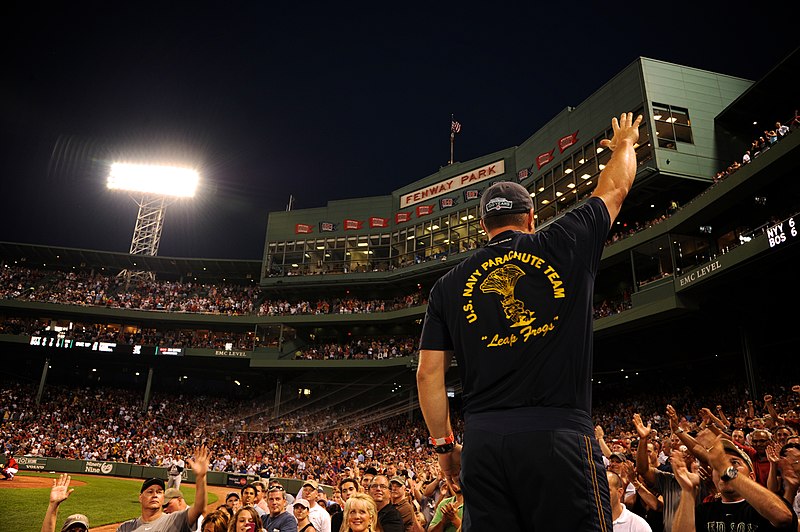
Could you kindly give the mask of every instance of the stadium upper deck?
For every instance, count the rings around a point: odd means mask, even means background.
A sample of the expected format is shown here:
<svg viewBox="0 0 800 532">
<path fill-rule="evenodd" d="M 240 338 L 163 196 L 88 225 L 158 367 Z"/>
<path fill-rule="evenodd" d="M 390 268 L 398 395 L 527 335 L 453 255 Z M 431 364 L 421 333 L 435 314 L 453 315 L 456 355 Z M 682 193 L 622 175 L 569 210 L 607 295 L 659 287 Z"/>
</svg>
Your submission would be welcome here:
<svg viewBox="0 0 800 532">
<path fill-rule="evenodd" d="M 470 161 L 458 163 L 385 196 L 332 202 L 324 208 L 270 214 L 264 262 L 150 257 L 143 264 L 160 279 L 259 285 L 263 297 L 288 300 L 351 297 L 387 299 L 429 289 L 435 280 L 483 241 L 476 218 L 478 193 L 496 179 L 516 179 L 532 191 L 542 231 L 548 222 L 585 198 L 605 159 L 596 142 L 605 136 L 608 118 L 622 110 L 637 110 L 646 116 L 638 149 L 639 175 L 604 254 L 595 301 L 629 301 L 629 310 L 596 320 L 596 371 L 608 380 L 618 368 L 672 367 L 705 357 L 726 357 L 751 379 L 761 360 L 787 351 L 797 338 L 792 310 L 798 294 L 795 216 L 800 210 L 797 171 L 800 166 L 800 137 L 794 130 L 746 164 L 718 181 L 714 177 L 740 159 L 753 141 L 777 121 L 790 122 L 797 104 L 791 81 L 799 59 L 796 51 L 758 83 L 642 58 L 620 72 L 581 105 L 566 109 L 522 144 Z M 60 378 L 84 378 L 89 365 L 113 365 L 120 373 L 129 372 L 129 384 L 142 385 L 149 368 L 164 374 L 163 386 L 195 370 L 191 378 L 245 382 L 281 393 L 282 384 L 335 383 L 333 387 L 352 381 L 353 366 L 361 368 L 363 378 L 388 390 L 396 380 L 413 387 L 413 360 L 316 361 L 295 360 L 293 354 L 309 342 L 366 337 L 409 336 L 418 332 L 424 306 L 382 313 L 285 316 L 172 313 L 33 302 L 14 299 L 0 302 L 2 320 L 34 317 L 51 323 L 96 322 L 130 330 L 156 328 L 227 331 L 279 338 L 278 346 L 243 349 L 186 348 L 179 357 L 136 357 L 130 353 L 102 354 L 95 351 L 33 346 L 26 335 L 2 335 L 4 359 L 15 360 L 29 380 L 40 379 L 44 359 L 68 362 L 72 366 Z M 0 260 L 39 269 L 89 269 L 114 274 L 143 259 L 122 254 L 0 242 Z"/>
</svg>

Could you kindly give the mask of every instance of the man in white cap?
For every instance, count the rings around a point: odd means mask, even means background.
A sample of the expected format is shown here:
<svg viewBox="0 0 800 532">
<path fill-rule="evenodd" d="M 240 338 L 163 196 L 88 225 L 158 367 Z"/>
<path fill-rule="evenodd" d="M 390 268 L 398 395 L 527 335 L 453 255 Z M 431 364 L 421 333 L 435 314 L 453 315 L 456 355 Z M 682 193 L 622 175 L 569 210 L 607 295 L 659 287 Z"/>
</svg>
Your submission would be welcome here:
<svg viewBox="0 0 800 532">
<path fill-rule="evenodd" d="M 55 532 L 59 505 L 66 500 L 74 490 L 69 488 L 71 477 L 66 474 L 61 474 L 59 478 L 53 480 L 53 485 L 51 489 L 49 503 L 42 526 L 41 532 Z M 88 531 L 89 526 L 87 517 L 82 514 L 74 514 L 67 517 L 61 529 L 61 532 L 79 532 Z"/>
<path fill-rule="evenodd" d="M 300 498 L 307 500 L 310 506 L 309 518 L 319 532 L 331 532 L 331 519 L 330 515 L 325 508 L 317 504 L 319 483 L 312 479 L 308 479 L 303 484 Z"/>
</svg>

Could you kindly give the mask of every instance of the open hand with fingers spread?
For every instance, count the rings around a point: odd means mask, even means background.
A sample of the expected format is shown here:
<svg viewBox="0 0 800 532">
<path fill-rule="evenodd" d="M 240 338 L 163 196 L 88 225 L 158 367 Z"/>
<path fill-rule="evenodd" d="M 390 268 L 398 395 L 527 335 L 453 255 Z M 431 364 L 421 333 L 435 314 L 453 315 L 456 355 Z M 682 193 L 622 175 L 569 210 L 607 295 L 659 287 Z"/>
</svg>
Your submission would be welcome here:
<svg viewBox="0 0 800 532">
<path fill-rule="evenodd" d="M 634 413 L 633 418 L 633 423 L 636 430 L 640 438 L 644 439 L 649 437 L 652 429 L 651 426 L 651 421 L 645 426 L 639 413 Z"/>
<path fill-rule="evenodd" d="M 767 445 L 765 452 L 767 459 L 772 463 L 778 463 L 781 458 L 779 454 L 780 446 L 776 443 L 771 443 Z"/>
<path fill-rule="evenodd" d="M 675 478 L 678 482 L 683 490 L 688 491 L 693 491 L 696 485 L 698 485 L 699 477 L 691 475 L 685 460 L 684 454 L 679 451 L 673 451 L 670 460 Z"/>
<path fill-rule="evenodd" d="M 193 456 L 187 460 L 196 477 L 206 476 L 210 463 L 210 452 L 204 444 L 195 448 L 193 452 Z"/>
<path fill-rule="evenodd" d="M 74 490 L 69 488 L 69 486 L 71 479 L 70 475 L 66 474 L 61 474 L 60 477 L 53 479 L 53 485 L 50 494 L 50 503 L 59 504 L 68 498 Z"/>
<path fill-rule="evenodd" d="M 632 112 L 621 114 L 618 120 L 615 116 L 612 120 L 612 126 L 613 134 L 612 139 L 604 139 L 600 141 L 601 146 L 609 148 L 613 151 L 625 143 L 634 144 L 639 140 L 639 127 L 643 118 L 640 114 L 634 121 Z"/>
</svg>

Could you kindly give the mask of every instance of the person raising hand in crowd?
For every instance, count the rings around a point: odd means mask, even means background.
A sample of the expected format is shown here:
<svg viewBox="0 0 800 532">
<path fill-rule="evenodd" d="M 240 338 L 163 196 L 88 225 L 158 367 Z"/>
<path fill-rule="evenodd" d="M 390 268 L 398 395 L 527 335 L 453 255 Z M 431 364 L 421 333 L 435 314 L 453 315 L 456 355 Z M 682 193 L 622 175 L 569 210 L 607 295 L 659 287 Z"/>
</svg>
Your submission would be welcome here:
<svg viewBox="0 0 800 532">
<path fill-rule="evenodd" d="M 721 498 L 696 504 L 697 485 L 690 475 L 684 456 L 680 453 L 673 453 L 672 459 L 675 476 L 681 487 L 680 501 L 672 528 L 673 532 L 685 532 L 715 530 L 745 530 L 798 532 L 798 518 L 788 503 L 756 482 L 750 458 L 730 440 L 706 429 L 697 434 L 695 447 L 691 450 L 701 461 L 710 465 L 713 473 L 713 481 Z"/>
<path fill-rule="evenodd" d="M 74 489 L 68 487 L 72 478 L 67 474 L 62 474 L 57 478 L 53 479 L 53 484 L 50 493 L 49 503 L 42 526 L 41 532 L 55 532 L 58 510 L 59 506 L 70 497 Z M 82 514 L 74 514 L 67 517 L 62 527 L 61 532 L 71 532 L 88 531 L 89 525 L 88 518 Z"/>
</svg>

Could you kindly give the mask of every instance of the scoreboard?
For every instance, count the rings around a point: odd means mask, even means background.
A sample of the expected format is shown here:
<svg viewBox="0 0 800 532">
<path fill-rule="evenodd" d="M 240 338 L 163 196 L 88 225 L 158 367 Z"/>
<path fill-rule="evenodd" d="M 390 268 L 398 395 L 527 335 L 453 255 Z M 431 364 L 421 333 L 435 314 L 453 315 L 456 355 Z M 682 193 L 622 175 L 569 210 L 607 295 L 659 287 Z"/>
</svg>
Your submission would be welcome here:
<svg viewBox="0 0 800 532">
<path fill-rule="evenodd" d="M 103 352 L 114 354 L 137 355 L 184 356 L 184 348 L 134 344 L 119 343 L 115 342 L 93 341 L 74 340 L 61 336 L 31 336 L 29 345 L 36 347 L 46 347 L 58 349 L 71 349 L 87 351 Z"/>
<path fill-rule="evenodd" d="M 794 216 L 768 227 L 766 231 L 770 248 L 773 248 L 789 244 L 798 240 L 798 232 L 797 223 Z"/>
</svg>

